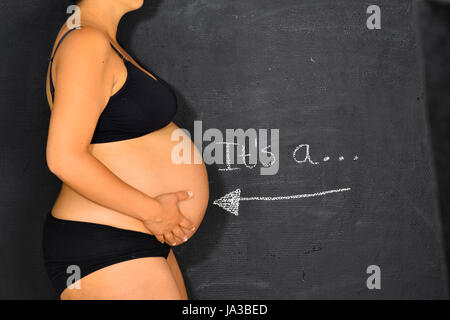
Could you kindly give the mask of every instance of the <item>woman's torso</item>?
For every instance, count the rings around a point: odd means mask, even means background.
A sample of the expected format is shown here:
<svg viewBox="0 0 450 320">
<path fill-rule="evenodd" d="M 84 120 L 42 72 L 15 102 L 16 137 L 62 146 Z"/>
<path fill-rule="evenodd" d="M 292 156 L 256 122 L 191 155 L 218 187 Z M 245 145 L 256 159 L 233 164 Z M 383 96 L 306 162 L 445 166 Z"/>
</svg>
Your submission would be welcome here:
<svg viewBox="0 0 450 320">
<path fill-rule="evenodd" d="M 173 192 L 181 190 L 193 190 L 194 198 L 180 203 L 180 211 L 198 227 L 202 220 L 208 203 L 209 195 L 209 188 L 207 174 L 204 164 L 174 164 L 171 158 L 172 147 L 180 142 L 171 141 L 171 133 L 179 127 L 172 122 L 163 128 L 141 137 L 134 139 L 102 144 L 95 144 L 90 146 L 90 153 L 99 160 L 121 179 L 130 185 L 152 197 L 160 194 Z M 64 184 L 52 210 L 54 216 L 61 219 L 83 221 L 110 225 L 120 228 L 149 233 L 141 221 L 102 206 L 91 201 L 80 195 L 69 187 Z M 199 153 L 191 141 L 192 152 Z M 185 139 L 189 139 L 186 135 Z"/>
<path fill-rule="evenodd" d="M 162 128 L 139 137 L 125 140 L 94 144 L 90 145 L 88 151 L 121 179 L 128 184 L 152 197 L 162 194 L 184 190 L 190 190 L 194 192 L 194 198 L 180 203 L 180 211 L 198 227 L 203 219 L 209 199 L 209 187 L 206 169 L 204 164 L 175 164 L 172 160 L 172 148 L 180 142 L 171 140 L 172 132 L 180 128 L 175 124 L 171 122 Z M 126 215 L 99 205 L 87 199 L 63 183 L 61 191 L 51 212 L 54 216 L 61 219 L 81 221 L 110 225 L 115 227 L 149 233 L 141 221 Z M 191 154 L 198 153 L 197 149 L 190 139 L 185 134 L 184 139 L 189 142 L 191 149 Z M 149 108 L 161 107 L 147 102 Z"/>
</svg>

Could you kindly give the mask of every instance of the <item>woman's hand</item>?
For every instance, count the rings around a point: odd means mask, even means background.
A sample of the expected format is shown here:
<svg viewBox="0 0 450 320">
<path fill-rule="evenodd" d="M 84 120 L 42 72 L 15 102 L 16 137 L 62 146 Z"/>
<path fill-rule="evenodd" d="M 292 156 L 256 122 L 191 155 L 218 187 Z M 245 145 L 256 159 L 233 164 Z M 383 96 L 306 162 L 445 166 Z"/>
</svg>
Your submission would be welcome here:
<svg viewBox="0 0 450 320">
<path fill-rule="evenodd" d="M 187 241 L 188 237 L 186 230 L 193 231 L 195 230 L 193 223 L 185 217 L 183 216 L 178 207 L 178 202 L 192 198 L 193 195 L 191 191 L 179 191 L 179 192 L 163 194 L 153 198 L 158 204 L 158 208 L 157 213 L 152 215 L 154 217 L 144 220 L 143 222 L 146 227 L 161 243 L 165 242 L 172 246 Z"/>
</svg>

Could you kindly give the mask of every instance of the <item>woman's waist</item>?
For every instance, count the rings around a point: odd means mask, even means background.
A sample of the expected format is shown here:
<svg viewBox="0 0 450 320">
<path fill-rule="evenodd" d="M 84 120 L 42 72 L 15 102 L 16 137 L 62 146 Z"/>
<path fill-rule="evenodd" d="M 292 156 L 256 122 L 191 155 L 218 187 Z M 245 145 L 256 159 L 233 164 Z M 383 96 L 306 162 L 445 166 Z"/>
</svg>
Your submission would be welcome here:
<svg viewBox="0 0 450 320">
<path fill-rule="evenodd" d="M 126 229 L 151 234 L 145 227 L 142 222 L 134 218 L 99 205 L 71 191 L 66 191 L 64 183 L 62 189 L 51 211 L 51 215 L 58 219 L 65 220 L 85 222 L 106 225 L 122 229 Z"/>
<path fill-rule="evenodd" d="M 165 193 L 169 193 L 182 190 L 193 191 L 194 197 L 180 203 L 180 211 L 198 227 L 204 215 L 209 200 L 209 186 L 205 163 L 187 163 L 177 164 L 173 150 L 178 143 L 171 140 L 172 133 L 178 128 L 173 122 L 164 128 L 139 138 L 123 141 L 95 145 L 91 146 L 90 153 L 100 161 L 122 180 L 135 188 L 152 197 Z M 115 227 L 149 233 L 141 221 L 116 211 L 104 207 L 89 200 L 64 184 L 52 211 L 55 217 L 62 219 L 83 221 L 111 225 Z M 200 156 L 197 149 L 186 135 L 184 142 L 193 158 L 195 153 L 197 160 Z"/>
<path fill-rule="evenodd" d="M 193 191 L 195 197 L 179 203 L 180 211 L 198 227 L 203 219 L 209 198 L 209 188 L 206 169 L 198 166 L 184 166 L 183 168 L 175 165 L 172 169 L 167 168 L 168 164 L 164 164 L 165 168 L 156 169 L 154 166 L 145 170 L 137 170 L 140 169 L 132 165 L 126 169 L 110 168 L 117 176 L 131 186 L 152 197 L 155 197 L 161 194 L 175 192 L 183 190 L 189 191 Z M 148 233 L 149 232 L 141 221 L 132 217 L 100 205 L 88 199 L 76 192 L 65 184 L 64 184 L 52 210 L 52 214 L 57 218 L 69 220 L 90 222 L 108 225 L 119 228 Z"/>
</svg>

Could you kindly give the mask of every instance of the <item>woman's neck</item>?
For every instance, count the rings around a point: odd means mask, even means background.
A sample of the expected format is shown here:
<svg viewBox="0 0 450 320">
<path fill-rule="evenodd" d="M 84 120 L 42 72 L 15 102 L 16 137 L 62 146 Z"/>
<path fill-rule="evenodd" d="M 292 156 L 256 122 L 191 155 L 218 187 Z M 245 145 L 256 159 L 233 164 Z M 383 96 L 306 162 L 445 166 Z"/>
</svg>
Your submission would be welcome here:
<svg viewBox="0 0 450 320">
<path fill-rule="evenodd" d="M 116 37 L 118 26 L 121 19 L 127 12 L 124 8 L 122 8 L 117 5 L 113 5 L 112 1 L 106 0 L 85 0 L 79 5 L 81 17 L 81 26 L 92 26 L 97 28 L 101 30 L 107 34 L 115 42 L 117 42 Z"/>
</svg>

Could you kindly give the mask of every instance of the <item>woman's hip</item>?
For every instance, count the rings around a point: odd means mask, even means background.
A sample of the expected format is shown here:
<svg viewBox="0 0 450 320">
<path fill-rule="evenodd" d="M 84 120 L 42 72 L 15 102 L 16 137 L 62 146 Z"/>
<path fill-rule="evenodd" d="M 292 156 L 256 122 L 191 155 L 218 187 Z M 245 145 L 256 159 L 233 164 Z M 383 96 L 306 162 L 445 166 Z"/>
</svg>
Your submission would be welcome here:
<svg viewBox="0 0 450 320">
<path fill-rule="evenodd" d="M 134 259 L 148 257 L 162 257 L 167 258 L 171 247 L 166 244 L 162 244 L 152 235 L 145 233 L 117 228 L 112 226 L 82 221 L 73 221 L 56 218 L 49 212 L 44 223 L 42 245 L 45 265 L 48 275 L 59 294 L 65 289 L 71 280 L 76 280 L 76 276 L 83 277 L 102 268 L 121 262 Z"/>
</svg>

